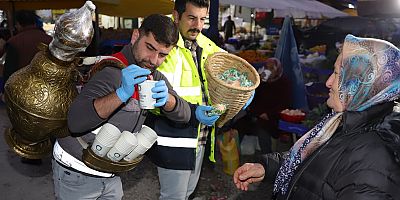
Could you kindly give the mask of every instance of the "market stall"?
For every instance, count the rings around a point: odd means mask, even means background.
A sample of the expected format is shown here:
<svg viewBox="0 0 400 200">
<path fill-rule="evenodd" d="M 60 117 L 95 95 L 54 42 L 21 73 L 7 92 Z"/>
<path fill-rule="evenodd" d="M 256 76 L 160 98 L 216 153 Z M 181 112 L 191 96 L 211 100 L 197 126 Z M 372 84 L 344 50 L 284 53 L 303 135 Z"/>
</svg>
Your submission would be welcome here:
<svg viewBox="0 0 400 200">
<path fill-rule="evenodd" d="M 271 10 L 269 9 L 274 9 L 274 13 L 275 17 L 281 17 L 290 16 L 294 18 L 302 18 L 306 17 L 313 18 L 320 18 L 322 17 L 327 18 L 331 18 L 341 16 L 348 16 L 348 14 L 322 3 L 315 0 L 278 0 L 280 1 L 272 0 L 220 0 L 220 4 L 230 5 L 234 5 L 243 6 L 260 10 L 266 9 Z"/>
<path fill-rule="evenodd" d="M 299 119 L 294 121 L 283 117 L 279 122 L 279 129 L 284 133 L 291 133 L 293 141 L 308 131 L 309 127 L 315 123 L 317 117 L 323 114 L 324 103 L 327 99 L 328 91 L 323 82 L 333 71 L 329 68 L 322 68 L 321 66 L 326 64 L 327 50 L 326 46 L 314 46 L 302 51 L 303 55 L 298 56 L 298 50 L 300 46 L 297 40 L 299 31 L 294 25 L 294 19 L 306 20 L 313 19 L 325 19 L 337 17 L 348 16 L 348 14 L 314 0 L 283 0 L 279 1 L 267 0 L 220 0 L 220 4 L 232 4 L 251 8 L 252 20 L 264 15 L 265 21 L 260 23 L 266 24 L 265 30 L 261 31 L 254 27 L 250 29 L 253 33 L 252 41 L 245 47 L 240 47 L 236 54 L 250 62 L 256 68 L 260 68 L 266 65 L 265 61 L 269 58 L 274 57 L 279 59 L 284 69 L 284 73 L 291 81 L 291 88 L 293 100 L 291 105 L 288 109 L 298 110 L 303 113 Z M 244 36 L 239 34 L 227 41 L 237 45 Z M 308 76 L 315 76 L 316 80 L 310 80 Z M 258 33 L 262 37 L 257 37 Z M 259 22 L 256 26 L 260 26 Z"/>
</svg>

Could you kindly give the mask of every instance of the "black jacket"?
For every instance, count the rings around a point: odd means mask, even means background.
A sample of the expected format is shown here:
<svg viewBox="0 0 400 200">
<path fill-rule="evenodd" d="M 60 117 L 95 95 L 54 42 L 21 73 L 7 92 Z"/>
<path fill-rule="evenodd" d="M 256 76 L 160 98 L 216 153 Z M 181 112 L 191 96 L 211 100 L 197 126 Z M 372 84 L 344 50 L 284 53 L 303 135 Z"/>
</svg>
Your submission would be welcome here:
<svg viewBox="0 0 400 200">
<path fill-rule="evenodd" d="M 158 166 L 169 169 L 182 170 L 192 170 L 195 168 L 196 154 L 196 148 L 192 148 L 174 147 L 158 145 L 158 141 L 146 152 L 146 156 L 149 157 L 152 162 Z M 197 138 L 199 122 L 197 120 L 195 116 L 195 111 L 198 105 L 193 104 L 189 103 L 191 110 L 191 117 L 189 123 L 181 123 L 175 122 L 169 119 L 164 116 L 156 115 L 149 113 L 148 117 L 146 120 L 145 124 L 149 126 L 156 131 L 159 136 L 174 138 Z"/>
<path fill-rule="evenodd" d="M 284 196 L 279 194 L 276 199 L 314 200 L 318 199 L 363 200 L 400 199 L 400 167 L 399 158 L 400 114 L 392 111 L 393 103 L 387 103 L 374 106 L 362 112 L 345 112 L 343 116 L 343 122 L 331 138 L 325 144 L 320 147 L 301 164 L 293 177 L 289 186 L 288 193 Z M 275 161 L 281 161 L 282 157 L 276 155 L 274 156 L 270 155 L 266 156 L 263 163 L 266 168 L 266 176 L 277 173 L 278 168 Z"/>
</svg>

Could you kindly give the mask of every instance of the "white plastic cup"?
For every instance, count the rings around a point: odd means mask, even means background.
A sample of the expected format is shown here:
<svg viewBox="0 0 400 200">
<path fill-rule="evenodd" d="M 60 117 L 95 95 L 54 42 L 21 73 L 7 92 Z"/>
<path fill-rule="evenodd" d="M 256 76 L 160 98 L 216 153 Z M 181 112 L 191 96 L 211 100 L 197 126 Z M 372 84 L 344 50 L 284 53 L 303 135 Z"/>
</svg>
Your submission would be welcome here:
<svg viewBox="0 0 400 200">
<path fill-rule="evenodd" d="M 146 140 L 147 142 L 148 143 L 152 145 L 157 139 L 158 135 L 157 134 L 154 130 L 149 127 L 143 124 L 141 129 L 137 134 L 138 141 L 140 144 L 140 141 Z"/>
<path fill-rule="evenodd" d="M 159 81 L 147 80 L 143 82 L 139 84 L 138 91 L 139 89 L 139 105 L 141 109 L 153 109 L 155 108 L 154 104 L 156 103 L 156 99 L 152 98 L 153 92 L 150 90 L 155 87 L 155 83 Z"/>
<path fill-rule="evenodd" d="M 144 144 L 138 144 L 130 153 L 123 158 L 126 161 L 130 162 L 139 156 L 144 154 L 149 148 L 144 146 L 142 145 Z"/>
<path fill-rule="evenodd" d="M 107 157 L 111 160 L 115 162 L 117 162 L 119 161 L 131 152 L 138 144 L 138 142 L 136 136 L 132 133 L 128 131 L 123 131 L 120 138 L 118 140 L 115 144 L 109 151 L 107 154 Z"/>
<path fill-rule="evenodd" d="M 94 141 L 91 147 L 92 151 L 97 155 L 101 157 L 104 157 L 117 141 L 121 134 L 120 130 L 115 126 L 109 123 L 105 123 L 101 128 L 96 136 Z"/>
<path fill-rule="evenodd" d="M 148 149 L 150 149 L 153 144 L 154 144 L 158 137 L 155 131 L 148 127 L 149 126 L 142 125 L 142 129 L 138 132 L 136 136 L 137 136 L 138 144 L 133 150 L 133 151 L 128 154 L 128 155 L 124 157 L 124 160 L 129 161 L 131 161 L 139 156 L 144 154 Z"/>
</svg>

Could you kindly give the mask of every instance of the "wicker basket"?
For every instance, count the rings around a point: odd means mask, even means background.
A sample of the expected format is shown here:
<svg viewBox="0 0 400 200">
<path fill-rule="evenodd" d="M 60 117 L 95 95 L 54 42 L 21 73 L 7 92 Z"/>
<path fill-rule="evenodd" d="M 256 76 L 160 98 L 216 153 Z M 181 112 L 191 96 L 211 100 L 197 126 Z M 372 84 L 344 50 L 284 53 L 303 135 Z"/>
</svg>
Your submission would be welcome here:
<svg viewBox="0 0 400 200">
<path fill-rule="evenodd" d="M 235 55 L 223 52 L 219 52 L 211 55 L 207 58 L 205 65 L 209 93 L 212 104 L 219 104 L 223 103 L 228 105 L 226 112 L 222 115 L 216 123 L 217 127 L 222 127 L 225 123 L 231 119 L 239 112 L 250 97 L 252 92 L 257 88 L 260 82 L 260 79 L 258 74 L 254 67 L 245 60 Z M 245 87 L 235 86 L 228 84 L 224 81 L 220 80 L 218 76 L 227 70 L 232 68 L 236 68 L 240 73 L 247 72 L 248 76 L 248 79 L 252 81 L 254 85 L 250 87 Z"/>
</svg>

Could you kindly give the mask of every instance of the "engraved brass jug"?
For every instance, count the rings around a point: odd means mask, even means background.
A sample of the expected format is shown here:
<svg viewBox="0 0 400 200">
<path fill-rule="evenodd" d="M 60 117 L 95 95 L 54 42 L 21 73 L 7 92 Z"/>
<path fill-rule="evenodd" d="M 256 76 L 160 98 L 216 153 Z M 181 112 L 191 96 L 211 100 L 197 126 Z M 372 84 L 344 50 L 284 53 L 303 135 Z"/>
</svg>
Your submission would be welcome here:
<svg viewBox="0 0 400 200">
<path fill-rule="evenodd" d="M 52 147 L 51 138 L 65 137 L 69 135 L 67 124 L 67 115 L 68 109 L 73 99 L 77 94 L 75 83 L 77 75 L 76 67 L 79 59 L 74 56 L 80 52 L 85 50 L 90 43 L 93 35 L 92 17 L 95 7 L 92 2 L 87 1 L 84 6 L 73 12 L 62 15 L 56 23 L 55 28 L 55 33 L 52 41 L 49 46 L 42 45 L 39 52 L 35 56 L 29 65 L 15 72 L 8 80 L 5 85 L 5 95 L 7 112 L 13 128 L 6 129 L 5 136 L 7 144 L 20 156 L 32 159 L 36 159 L 41 158 L 51 153 Z"/>
</svg>

